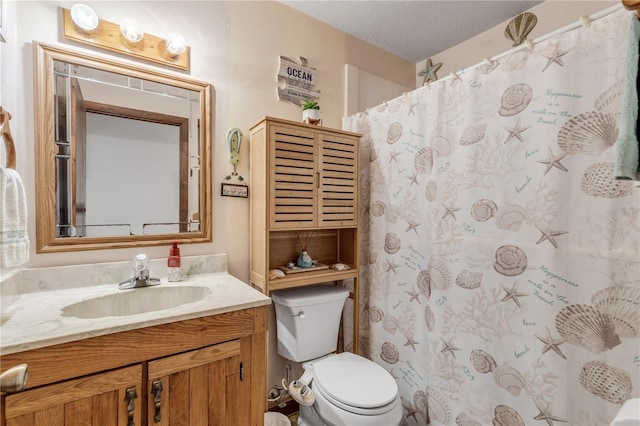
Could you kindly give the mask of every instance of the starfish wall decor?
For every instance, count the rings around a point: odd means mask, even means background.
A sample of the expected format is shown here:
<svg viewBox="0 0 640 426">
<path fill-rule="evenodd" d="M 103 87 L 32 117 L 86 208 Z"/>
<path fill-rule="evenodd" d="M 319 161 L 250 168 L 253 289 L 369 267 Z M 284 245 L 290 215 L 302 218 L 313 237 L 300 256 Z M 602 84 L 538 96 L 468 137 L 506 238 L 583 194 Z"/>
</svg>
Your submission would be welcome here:
<svg viewBox="0 0 640 426">
<path fill-rule="evenodd" d="M 436 72 L 440 69 L 443 64 L 441 63 L 433 64 L 431 59 L 429 58 L 426 63 L 424 70 L 418 72 L 418 76 L 424 77 L 423 84 L 430 82 L 436 81 L 438 78 Z"/>
</svg>

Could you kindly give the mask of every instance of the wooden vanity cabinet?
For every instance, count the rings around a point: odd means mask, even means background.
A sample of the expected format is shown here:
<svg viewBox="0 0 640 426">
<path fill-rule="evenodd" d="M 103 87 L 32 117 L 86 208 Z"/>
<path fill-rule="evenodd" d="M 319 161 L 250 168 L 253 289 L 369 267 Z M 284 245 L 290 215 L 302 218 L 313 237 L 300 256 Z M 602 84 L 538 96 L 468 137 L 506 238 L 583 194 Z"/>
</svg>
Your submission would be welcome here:
<svg viewBox="0 0 640 426">
<path fill-rule="evenodd" d="M 254 308 L 127 331 L 1 356 L 0 367 L 4 369 L 20 363 L 28 363 L 29 377 L 26 390 L 12 394 L 1 394 L 0 426 L 76 426 L 80 425 L 103 426 L 183 426 L 262 425 L 265 411 L 267 305 Z M 136 398 L 129 404 L 134 391 Z"/>
<path fill-rule="evenodd" d="M 360 134 L 270 117 L 265 117 L 250 128 L 250 180 L 251 186 L 250 197 L 251 235 L 250 283 L 268 295 L 277 290 L 323 283 L 339 282 L 349 279 L 354 281 L 350 298 L 355 301 L 359 299 L 358 275 L 359 159 Z M 270 271 L 286 265 L 298 257 L 302 249 L 299 238 L 311 235 L 308 251 L 313 259 L 327 266 L 340 263 L 350 266 L 349 270 L 313 269 L 287 274 L 283 277 L 271 278 Z M 354 309 L 354 352 L 357 352 L 358 309 Z"/>
</svg>

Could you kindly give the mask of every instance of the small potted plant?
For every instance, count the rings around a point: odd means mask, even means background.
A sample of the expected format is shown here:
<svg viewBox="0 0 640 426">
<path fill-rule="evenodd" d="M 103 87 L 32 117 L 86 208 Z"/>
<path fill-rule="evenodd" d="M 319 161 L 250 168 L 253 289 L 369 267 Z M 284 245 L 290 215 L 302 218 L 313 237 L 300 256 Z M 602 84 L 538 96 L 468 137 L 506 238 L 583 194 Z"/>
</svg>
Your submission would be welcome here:
<svg viewBox="0 0 640 426">
<path fill-rule="evenodd" d="M 319 123 L 321 119 L 321 115 L 320 108 L 316 100 L 308 100 L 304 102 L 302 107 L 303 113 L 303 121 L 311 124 L 315 124 Z"/>
</svg>

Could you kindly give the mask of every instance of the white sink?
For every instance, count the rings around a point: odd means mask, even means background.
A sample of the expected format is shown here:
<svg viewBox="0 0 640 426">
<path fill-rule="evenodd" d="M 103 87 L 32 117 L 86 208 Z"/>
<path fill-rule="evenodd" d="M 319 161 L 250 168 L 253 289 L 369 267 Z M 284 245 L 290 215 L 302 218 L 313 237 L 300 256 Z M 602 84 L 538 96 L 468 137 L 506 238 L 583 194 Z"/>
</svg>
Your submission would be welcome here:
<svg viewBox="0 0 640 426">
<path fill-rule="evenodd" d="M 86 319 L 120 316 L 129 316 L 174 308 L 183 305 L 200 301 L 209 296 L 211 292 L 210 288 L 195 286 L 185 286 L 169 287 L 155 286 L 125 290 L 116 293 L 97 297 L 69 305 L 62 309 L 62 316 Z"/>
</svg>

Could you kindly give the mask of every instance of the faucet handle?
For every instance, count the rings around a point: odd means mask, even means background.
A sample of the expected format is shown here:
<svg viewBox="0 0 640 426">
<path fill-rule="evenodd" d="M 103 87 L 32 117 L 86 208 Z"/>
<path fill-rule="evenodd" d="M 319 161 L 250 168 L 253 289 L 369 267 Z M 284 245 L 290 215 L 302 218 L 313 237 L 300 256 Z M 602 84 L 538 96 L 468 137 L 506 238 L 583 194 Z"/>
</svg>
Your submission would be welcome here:
<svg viewBox="0 0 640 426">
<path fill-rule="evenodd" d="M 137 254 L 132 261 L 134 272 L 132 277 L 118 284 L 120 289 L 127 289 L 152 286 L 158 285 L 161 283 L 160 279 L 154 278 L 150 278 L 149 267 L 149 260 L 147 255 L 143 254 Z"/>
<path fill-rule="evenodd" d="M 149 276 L 149 260 L 147 254 L 137 254 L 133 260 L 134 276 Z"/>
</svg>

